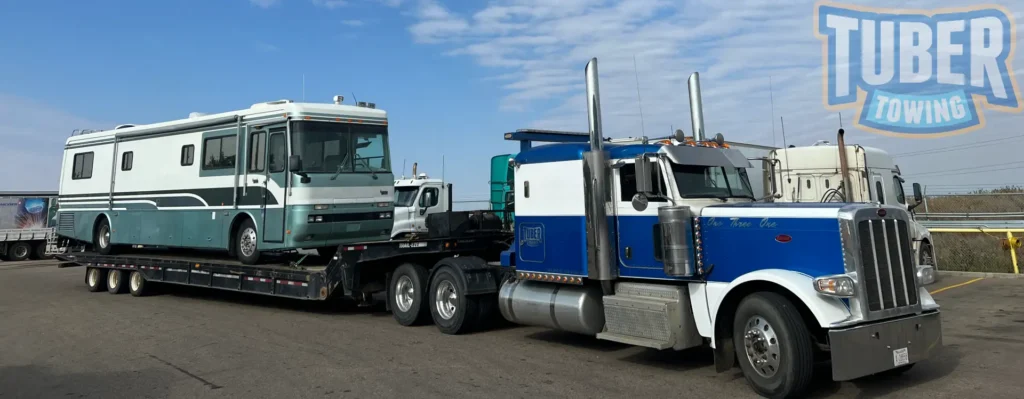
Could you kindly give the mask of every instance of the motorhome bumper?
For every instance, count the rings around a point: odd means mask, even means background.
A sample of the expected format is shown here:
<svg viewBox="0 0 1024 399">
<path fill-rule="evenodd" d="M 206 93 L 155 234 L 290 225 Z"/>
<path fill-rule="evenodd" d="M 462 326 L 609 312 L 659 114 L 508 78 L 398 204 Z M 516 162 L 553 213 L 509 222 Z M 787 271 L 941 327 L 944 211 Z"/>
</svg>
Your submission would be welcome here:
<svg viewBox="0 0 1024 399">
<path fill-rule="evenodd" d="M 846 381 L 874 374 L 921 361 L 932 357 L 942 347 L 941 322 L 939 311 L 888 321 L 829 331 L 831 351 L 833 379 L 837 381 Z"/>
</svg>

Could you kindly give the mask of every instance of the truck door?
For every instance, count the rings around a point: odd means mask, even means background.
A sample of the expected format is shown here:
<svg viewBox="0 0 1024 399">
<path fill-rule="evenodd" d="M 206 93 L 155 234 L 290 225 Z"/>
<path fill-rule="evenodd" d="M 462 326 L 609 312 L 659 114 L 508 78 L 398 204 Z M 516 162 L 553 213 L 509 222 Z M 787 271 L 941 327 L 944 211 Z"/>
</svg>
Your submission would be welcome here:
<svg viewBox="0 0 1024 399">
<path fill-rule="evenodd" d="M 395 188 L 395 201 L 393 229 L 393 235 L 415 231 L 414 223 L 416 218 L 415 207 L 416 209 L 416 200 L 420 186 L 399 186 Z"/>
<path fill-rule="evenodd" d="M 649 198 L 649 206 L 643 211 L 636 211 L 631 204 L 631 200 L 636 192 L 636 169 L 634 163 L 630 162 L 620 167 L 617 193 L 618 197 L 614 202 L 616 206 L 616 241 L 618 261 L 621 275 L 649 277 L 664 276 L 663 263 L 655 259 L 653 246 L 654 240 L 654 228 L 658 221 L 658 208 L 667 203 L 666 199 L 654 198 Z M 653 186 L 658 187 L 662 173 L 653 172 Z M 661 172 L 659 163 L 654 163 L 655 169 Z M 661 187 L 667 187 L 664 181 L 660 181 Z"/>
<path fill-rule="evenodd" d="M 263 241 L 280 243 L 284 241 L 284 234 L 287 209 L 286 205 L 287 175 L 287 142 L 284 127 L 269 130 L 268 143 L 265 148 L 267 163 L 264 194 L 264 206 Z"/>
<path fill-rule="evenodd" d="M 431 214 L 440 212 L 440 191 L 438 186 L 425 186 L 421 189 L 416 208 L 416 214 L 413 215 L 414 221 L 414 229 L 418 232 L 427 232 L 426 218 Z"/>
</svg>

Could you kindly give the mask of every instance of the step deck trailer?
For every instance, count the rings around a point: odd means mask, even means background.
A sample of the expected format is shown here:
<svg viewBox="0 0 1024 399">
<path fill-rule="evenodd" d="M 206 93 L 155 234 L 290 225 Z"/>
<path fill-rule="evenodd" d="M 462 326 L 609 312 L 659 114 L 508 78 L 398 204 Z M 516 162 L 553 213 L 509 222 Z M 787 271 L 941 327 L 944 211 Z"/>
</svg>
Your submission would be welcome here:
<svg viewBox="0 0 1024 399">
<path fill-rule="evenodd" d="M 151 291 L 152 283 L 176 284 L 314 301 L 348 298 L 364 303 L 371 301 L 374 293 L 387 292 L 388 308 L 401 325 L 423 324 L 433 318 L 441 331 L 455 335 L 480 325 L 479 321 L 496 313 L 498 288 L 507 271 L 496 262 L 502 251 L 507 249 L 512 238 L 511 231 L 480 231 L 447 236 L 341 245 L 334 256 L 325 264 L 298 265 L 294 262 L 248 265 L 226 258 L 138 253 L 103 255 L 93 252 L 74 252 L 57 255 L 61 260 L 86 267 L 85 283 L 92 292 L 105 291 L 115 294 L 130 292 L 135 296 L 142 296 Z"/>
</svg>

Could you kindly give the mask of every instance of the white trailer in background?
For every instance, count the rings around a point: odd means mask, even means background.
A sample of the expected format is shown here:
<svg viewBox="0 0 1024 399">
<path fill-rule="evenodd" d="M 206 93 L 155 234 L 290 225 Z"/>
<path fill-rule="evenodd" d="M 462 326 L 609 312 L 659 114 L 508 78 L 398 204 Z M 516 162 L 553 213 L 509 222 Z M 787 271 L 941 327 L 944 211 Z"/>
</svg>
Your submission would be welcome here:
<svg viewBox="0 0 1024 399">
<path fill-rule="evenodd" d="M 52 215 L 55 213 L 57 192 L 0 192 L 0 260 L 19 261 L 32 258 L 39 259 L 47 257 L 48 250 L 47 246 L 55 237 Z"/>
</svg>

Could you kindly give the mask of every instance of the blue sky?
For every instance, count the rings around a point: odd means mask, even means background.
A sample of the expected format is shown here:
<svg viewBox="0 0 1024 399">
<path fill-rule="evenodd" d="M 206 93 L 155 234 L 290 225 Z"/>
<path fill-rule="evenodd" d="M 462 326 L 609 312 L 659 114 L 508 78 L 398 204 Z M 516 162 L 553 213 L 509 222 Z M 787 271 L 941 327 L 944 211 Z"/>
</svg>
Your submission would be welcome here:
<svg viewBox="0 0 1024 399">
<path fill-rule="evenodd" d="M 668 135 L 672 126 L 690 131 L 684 79 L 693 71 L 701 72 L 708 129 L 731 140 L 782 145 L 777 118 L 785 115 L 788 143 L 809 144 L 818 139 L 833 139 L 839 118 L 821 106 L 821 44 L 813 34 L 813 2 L 679 0 L 505 0 L 477 1 L 389 0 L 242 0 L 150 2 L 108 0 L 89 2 L 7 2 L 0 15 L 0 77 L 0 168 L 23 171 L 0 185 L 0 189 L 56 189 L 62 143 L 74 128 L 109 128 L 122 123 L 150 123 L 186 117 L 189 112 L 222 112 L 280 98 L 302 100 L 304 74 L 306 101 L 328 102 L 335 93 L 373 102 L 390 113 L 393 166 L 419 162 L 420 170 L 440 176 L 442 153 L 447 159 L 445 172 L 460 199 L 485 198 L 487 191 L 487 164 L 492 155 L 516 151 L 516 144 L 502 140 L 501 133 L 523 127 L 586 130 L 583 67 L 591 56 L 600 58 L 603 111 L 608 136 Z M 1022 140 L 957 152 L 897 159 L 906 174 L 922 173 L 921 183 L 952 186 L 1024 182 L 1013 170 L 945 176 L 926 173 L 1016 160 Z M 987 111 L 989 127 L 980 132 L 934 140 L 899 139 L 851 130 L 850 141 L 881 147 L 893 153 L 953 146 L 1019 134 L 1020 115 Z M 909 1 L 907 7 L 970 6 L 969 0 Z M 1021 1 L 1002 3 L 1020 16 Z M 638 81 L 644 116 L 642 125 L 637 99 Z M 852 2 L 878 6 L 885 1 Z"/>
</svg>

